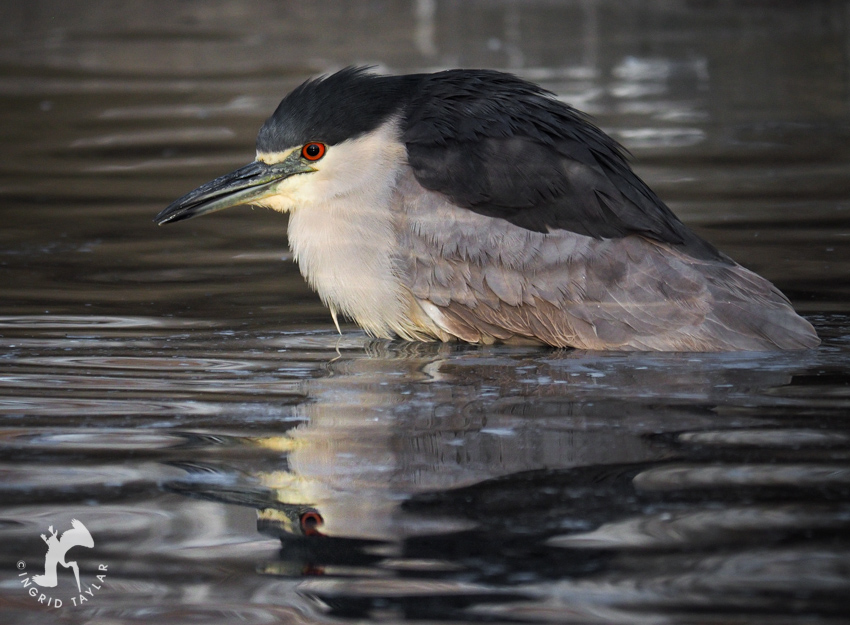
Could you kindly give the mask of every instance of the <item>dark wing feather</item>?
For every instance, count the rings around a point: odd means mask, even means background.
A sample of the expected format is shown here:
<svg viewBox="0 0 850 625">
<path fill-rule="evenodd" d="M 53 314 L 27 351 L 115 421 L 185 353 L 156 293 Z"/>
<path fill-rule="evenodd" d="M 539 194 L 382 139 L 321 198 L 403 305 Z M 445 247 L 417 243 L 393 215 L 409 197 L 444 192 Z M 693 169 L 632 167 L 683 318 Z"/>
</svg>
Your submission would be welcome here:
<svg viewBox="0 0 850 625">
<path fill-rule="evenodd" d="M 621 147 L 581 114 L 537 86 L 504 73 L 480 70 L 453 70 L 423 77 L 408 107 L 403 137 L 414 174 L 421 185 L 446 196 L 455 204 L 481 214 L 501 218 L 531 231 L 565 230 L 596 238 L 619 238 L 636 233 L 674 246 L 700 259 L 726 260 L 715 248 L 689 231 L 657 196 L 632 171 Z"/>
</svg>

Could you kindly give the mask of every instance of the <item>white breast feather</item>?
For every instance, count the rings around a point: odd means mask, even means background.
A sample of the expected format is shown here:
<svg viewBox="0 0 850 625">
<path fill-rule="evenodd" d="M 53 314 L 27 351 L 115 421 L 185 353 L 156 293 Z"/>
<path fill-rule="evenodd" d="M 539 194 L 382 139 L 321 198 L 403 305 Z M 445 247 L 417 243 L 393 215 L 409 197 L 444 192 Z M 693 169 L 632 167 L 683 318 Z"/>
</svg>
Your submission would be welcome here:
<svg viewBox="0 0 850 625">
<path fill-rule="evenodd" d="M 396 264 L 397 236 L 391 204 L 393 190 L 399 173 L 406 162 L 406 149 L 399 140 L 396 122 L 389 122 L 373 133 L 330 147 L 325 157 L 318 163 L 319 171 L 291 177 L 280 189 L 280 196 L 267 204 L 272 208 L 291 211 L 288 232 L 290 247 L 303 275 L 333 312 L 339 312 L 353 319 L 368 332 L 377 337 L 390 338 L 395 334 L 407 338 L 416 338 L 416 332 L 408 318 L 412 299 L 399 280 Z"/>
</svg>

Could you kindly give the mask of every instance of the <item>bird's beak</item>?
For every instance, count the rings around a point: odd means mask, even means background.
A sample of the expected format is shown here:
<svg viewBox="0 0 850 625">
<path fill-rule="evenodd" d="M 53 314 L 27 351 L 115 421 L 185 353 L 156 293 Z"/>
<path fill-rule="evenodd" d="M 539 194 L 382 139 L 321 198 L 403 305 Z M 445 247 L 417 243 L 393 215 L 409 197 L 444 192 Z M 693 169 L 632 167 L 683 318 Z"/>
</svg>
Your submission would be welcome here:
<svg viewBox="0 0 850 625">
<path fill-rule="evenodd" d="M 278 183 L 287 177 L 313 170 L 297 159 L 291 158 L 272 165 L 256 161 L 205 184 L 175 201 L 154 218 L 154 222 L 158 225 L 189 219 L 238 205 L 252 204 L 275 194 Z"/>
</svg>

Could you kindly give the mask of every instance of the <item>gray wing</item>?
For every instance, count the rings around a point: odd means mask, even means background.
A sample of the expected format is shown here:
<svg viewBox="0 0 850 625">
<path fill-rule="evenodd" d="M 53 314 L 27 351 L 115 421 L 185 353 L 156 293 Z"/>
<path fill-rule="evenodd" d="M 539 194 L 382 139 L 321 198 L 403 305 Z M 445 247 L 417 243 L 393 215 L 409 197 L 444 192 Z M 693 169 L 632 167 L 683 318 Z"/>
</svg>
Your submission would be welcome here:
<svg viewBox="0 0 850 625">
<path fill-rule="evenodd" d="M 443 332 L 469 342 L 534 338 L 549 345 L 590 349 L 692 351 L 794 349 L 813 347 L 819 342 L 811 326 L 794 312 L 787 299 L 768 281 L 731 262 L 696 259 L 666 244 L 635 235 L 603 240 L 566 231 L 540 233 L 458 207 L 438 193 L 420 191 L 411 171 L 400 179 L 399 232 L 408 255 L 404 262 L 406 284 L 421 308 Z"/>
</svg>

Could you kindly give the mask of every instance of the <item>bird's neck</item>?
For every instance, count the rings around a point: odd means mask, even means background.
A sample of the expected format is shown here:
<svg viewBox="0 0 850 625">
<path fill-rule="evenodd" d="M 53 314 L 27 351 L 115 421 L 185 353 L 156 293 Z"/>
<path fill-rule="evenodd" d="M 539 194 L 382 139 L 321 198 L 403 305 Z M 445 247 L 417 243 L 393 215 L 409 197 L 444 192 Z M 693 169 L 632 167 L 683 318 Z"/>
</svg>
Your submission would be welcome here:
<svg viewBox="0 0 850 625">
<path fill-rule="evenodd" d="M 326 305 L 334 311 L 352 319 L 374 337 L 388 338 L 399 335 L 412 338 L 411 332 L 404 330 L 409 326 L 410 308 L 415 305 L 401 279 L 403 271 L 398 253 L 397 214 L 394 210 L 394 188 L 399 169 L 389 174 L 384 170 L 364 178 L 363 184 L 343 195 L 331 197 L 319 202 L 300 205 L 290 213 L 288 232 L 290 247 L 301 272 Z"/>
</svg>

